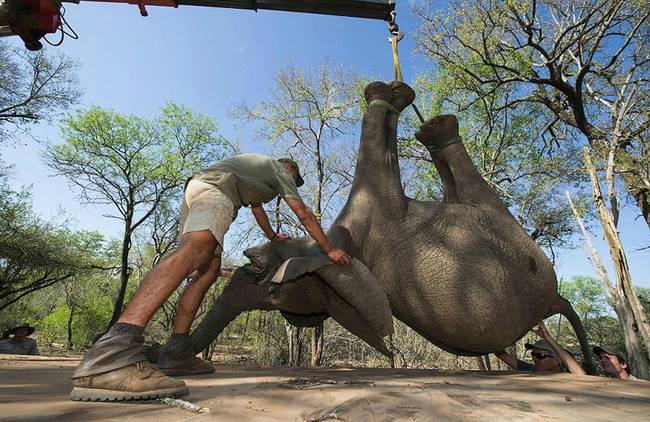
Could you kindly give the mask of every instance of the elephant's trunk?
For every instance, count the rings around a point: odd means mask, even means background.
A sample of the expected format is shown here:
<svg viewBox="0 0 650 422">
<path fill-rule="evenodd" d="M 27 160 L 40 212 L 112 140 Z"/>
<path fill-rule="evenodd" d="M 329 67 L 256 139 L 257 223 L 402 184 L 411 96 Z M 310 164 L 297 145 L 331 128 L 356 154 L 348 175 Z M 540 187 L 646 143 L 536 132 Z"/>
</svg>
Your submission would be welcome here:
<svg viewBox="0 0 650 422">
<path fill-rule="evenodd" d="M 241 309 L 236 309 L 223 301 L 217 299 L 217 301 L 196 329 L 191 334 L 190 339 L 194 351 L 198 353 L 206 349 L 210 344 L 223 330 L 227 325 L 244 311 Z"/>
<path fill-rule="evenodd" d="M 264 305 L 264 292 L 262 287 L 258 286 L 245 275 L 244 270 L 240 268 L 234 274 L 231 280 L 225 287 L 210 310 L 201 322 L 191 334 L 190 339 L 194 351 L 198 353 L 206 349 L 218 336 L 225 328 L 229 323 L 242 313 L 256 309 L 267 309 Z"/>
</svg>

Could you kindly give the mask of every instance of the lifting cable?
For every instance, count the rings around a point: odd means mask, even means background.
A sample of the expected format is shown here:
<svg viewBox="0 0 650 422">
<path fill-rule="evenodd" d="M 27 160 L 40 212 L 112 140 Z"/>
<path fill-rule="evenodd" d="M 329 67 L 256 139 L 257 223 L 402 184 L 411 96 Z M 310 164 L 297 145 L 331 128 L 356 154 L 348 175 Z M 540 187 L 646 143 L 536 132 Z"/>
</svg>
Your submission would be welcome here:
<svg viewBox="0 0 650 422">
<path fill-rule="evenodd" d="M 399 60 L 398 47 L 398 43 L 404 38 L 404 33 L 400 31 L 399 27 L 396 22 L 396 11 L 394 8 L 390 13 L 390 19 L 388 23 L 389 33 L 390 33 L 389 42 L 391 43 L 394 68 L 394 81 L 403 82 L 403 77 Z M 421 123 L 424 123 L 424 119 L 419 110 L 415 104 L 411 104 Z"/>
</svg>

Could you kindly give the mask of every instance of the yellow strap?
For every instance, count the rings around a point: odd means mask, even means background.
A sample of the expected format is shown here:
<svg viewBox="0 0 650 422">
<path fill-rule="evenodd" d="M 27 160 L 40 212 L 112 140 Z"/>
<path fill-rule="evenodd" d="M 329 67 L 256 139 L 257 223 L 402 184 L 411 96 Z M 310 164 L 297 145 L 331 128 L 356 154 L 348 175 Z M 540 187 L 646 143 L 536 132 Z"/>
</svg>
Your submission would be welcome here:
<svg viewBox="0 0 650 422">
<path fill-rule="evenodd" d="M 398 41 L 397 37 L 390 37 L 392 49 L 394 64 L 394 78 L 396 81 L 403 82 L 403 78 L 400 65 L 398 53 Z"/>
</svg>

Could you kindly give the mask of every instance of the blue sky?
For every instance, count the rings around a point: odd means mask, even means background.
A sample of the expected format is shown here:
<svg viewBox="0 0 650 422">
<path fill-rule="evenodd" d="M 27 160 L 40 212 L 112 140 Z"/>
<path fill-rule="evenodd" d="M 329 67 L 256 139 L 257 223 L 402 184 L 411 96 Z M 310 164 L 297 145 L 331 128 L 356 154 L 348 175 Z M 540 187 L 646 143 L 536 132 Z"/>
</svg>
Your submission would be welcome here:
<svg viewBox="0 0 650 422">
<path fill-rule="evenodd" d="M 140 17 L 136 6 L 98 3 L 67 4 L 66 18 L 80 36 L 79 40 L 68 39 L 57 50 L 79 61 L 81 65 L 79 75 L 84 92 L 81 106 L 98 105 L 124 113 L 152 116 L 168 101 L 178 102 L 215 117 L 225 138 L 241 143 L 243 150 L 264 152 L 267 144 L 256 138 L 251 128 L 239 126 L 228 116 L 233 104 L 240 101 L 254 104 L 267 97 L 271 90 L 278 70 L 288 63 L 301 67 L 322 64 L 326 59 L 348 66 L 357 73 L 371 75 L 384 80 L 392 80 L 392 61 L 385 22 L 361 19 L 263 11 L 257 12 L 214 8 L 182 7 L 177 9 L 149 7 L 149 18 Z M 120 227 L 116 222 L 102 217 L 102 208 L 81 206 L 63 179 L 53 177 L 39 157 L 41 146 L 26 139 L 21 144 L 3 148 L 3 160 L 16 165 L 16 185 L 32 185 L 36 209 L 45 216 L 54 216 L 58 209 L 64 209 L 79 229 L 94 229 L 110 235 L 119 236 Z M 647 273 L 650 251 L 634 251 L 650 242 L 649 231 L 641 219 L 636 219 L 636 209 L 628 208 L 623 211 L 620 226 L 635 282 L 650 288 L 650 277 Z M 413 54 L 414 45 L 412 37 L 417 24 L 408 9 L 408 1 L 398 3 L 398 22 L 407 36 L 400 45 L 402 68 L 406 82 L 427 68 L 428 64 Z M 557 276 L 594 275 L 584 249 L 580 247 L 574 250 L 560 251 Z M 43 141 L 59 142 L 57 126 L 41 125 L 33 133 Z M 607 261 L 607 250 L 598 232 L 594 231 L 599 249 Z M 11 43 L 20 44 L 20 39 L 12 38 Z"/>
</svg>

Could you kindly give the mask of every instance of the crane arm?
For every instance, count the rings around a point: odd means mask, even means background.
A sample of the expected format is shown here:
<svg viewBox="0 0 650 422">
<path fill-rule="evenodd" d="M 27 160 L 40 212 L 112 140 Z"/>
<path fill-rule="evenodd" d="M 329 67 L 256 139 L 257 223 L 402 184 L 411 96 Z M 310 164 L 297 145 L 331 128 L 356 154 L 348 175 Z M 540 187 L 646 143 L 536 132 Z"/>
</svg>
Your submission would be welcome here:
<svg viewBox="0 0 650 422">
<path fill-rule="evenodd" d="M 137 5 L 143 17 L 148 15 L 147 6 L 177 7 L 182 6 L 194 6 L 228 8 L 255 10 L 268 10 L 298 12 L 367 18 L 371 19 L 390 20 L 391 13 L 395 7 L 395 0 L 0 0 L 0 36 L 17 35 L 23 39 L 27 48 L 31 50 L 37 50 L 43 47 L 39 40 L 47 34 L 56 32 L 62 24 L 61 10 L 61 3 L 73 3 L 78 4 L 82 2 L 120 3 Z"/>
</svg>

